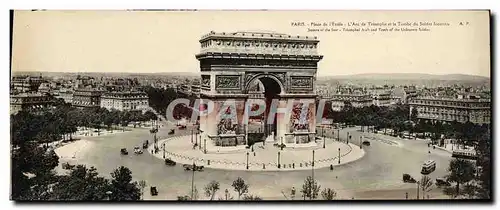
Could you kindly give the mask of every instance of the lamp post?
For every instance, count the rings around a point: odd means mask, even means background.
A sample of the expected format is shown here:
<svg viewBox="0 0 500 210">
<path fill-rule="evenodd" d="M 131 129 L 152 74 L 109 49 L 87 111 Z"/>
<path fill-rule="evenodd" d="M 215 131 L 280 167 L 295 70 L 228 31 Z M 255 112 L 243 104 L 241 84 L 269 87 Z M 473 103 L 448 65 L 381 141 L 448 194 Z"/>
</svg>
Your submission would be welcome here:
<svg viewBox="0 0 500 210">
<path fill-rule="evenodd" d="M 206 139 L 204 139 L 204 151 L 205 155 L 207 152 L 206 143 Z"/>
<path fill-rule="evenodd" d="M 249 167 L 249 163 L 248 165 L 249 159 L 249 152 L 247 152 L 246 155 L 246 168 L 248 171 Z"/>
<path fill-rule="evenodd" d="M 280 153 L 278 150 L 278 170 L 280 167 Z"/>
<path fill-rule="evenodd" d="M 197 144 L 197 138 L 198 140 L 197 136 L 198 138 L 198 132 L 197 130 L 194 136 L 195 137 L 195 141 Z M 201 144 L 201 138 L 200 140 L 200 144 Z M 202 146 L 198 146 L 200 147 Z"/>
<path fill-rule="evenodd" d="M 346 141 L 348 145 L 349 136 L 349 132 L 347 132 L 347 134 Z"/>
<path fill-rule="evenodd" d="M 315 150 L 313 150 L 312 153 L 312 165 L 311 163 L 312 169 L 312 176 L 313 184 L 315 180 L 314 177 L 314 170 L 315 154 Z M 310 199 L 311 201 L 312 199 L 312 186 L 310 189 L 310 196 L 311 194 Z"/>
<path fill-rule="evenodd" d="M 338 164 L 340 164 L 340 157 L 341 159 L 340 152 L 340 147 L 338 150 Z"/>
<path fill-rule="evenodd" d="M 194 179 L 195 171 L 197 170 L 196 167 L 195 162 L 193 161 L 192 176 L 192 184 L 191 189 L 192 187 L 191 192 L 191 200 L 195 199 L 194 198 Z"/>
<path fill-rule="evenodd" d="M 326 146 L 326 140 L 323 136 L 323 148 L 327 147 Z"/>
<path fill-rule="evenodd" d="M 191 142 L 193 145 L 193 134 L 194 130 L 191 130 Z"/>
<path fill-rule="evenodd" d="M 362 136 L 360 136 L 360 140 L 359 145 L 360 149 L 362 149 Z"/>
<path fill-rule="evenodd" d="M 419 200 L 419 195 L 420 181 L 415 182 L 417 183 L 417 193 L 416 197 L 418 197 L 415 199 Z"/>
<path fill-rule="evenodd" d="M 340 129 L 338 129 L 337 132 L 337 141 L 340 141 Z"/>
<path fill-rule="evenodd" d="M 199 135 L 200 143 L 199 148 L 201 151 L 201 138 L 202 140 L 201 136 L 203 132 L 203 131 L 198 128 L 198 131 L 197 131 L 200 136 Z M 206 141 L 205 143 L 205 151 L 206 149 Z"/>
</svg>

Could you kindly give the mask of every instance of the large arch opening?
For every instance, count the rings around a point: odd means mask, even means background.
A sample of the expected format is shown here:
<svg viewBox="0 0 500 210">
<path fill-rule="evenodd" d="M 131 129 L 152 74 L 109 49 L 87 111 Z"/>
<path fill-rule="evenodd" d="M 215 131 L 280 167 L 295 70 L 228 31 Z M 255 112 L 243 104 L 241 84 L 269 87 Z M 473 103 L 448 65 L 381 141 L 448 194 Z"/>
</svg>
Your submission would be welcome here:
<svg viewBox="0 0 500 210">
<path fill-rule="evenodd" d="M 263 136 L 267 138 L 268 136 L 273 135 L 272 137 L 275 138 L 277 134 L 277 117 L 276 112 L 271 112 L 271 107 L 273 99 L 278 99 L 281 97 L 279 95 L 284 92 L 283 87 L 281 83 L 278 79 L 271 75 L 262 75 L 254 78 L 249 84 L 247 88 L 247 93 L 250 94 L 249 100 L 256 99 L 261 99 L 265 101 L 266 107 L 265 111 L 260 115 L 252 118 L 253 120 L 257 119 L 258 124 L 256 121 L 250 121 L 254 123 L 253 125 L 249 125 L 249 133 L 263 133 Z M 255 103 L 251 110 L 255 110 L 259 108 Z M 268 119 L 275 119 L 270 122 L 268 122 Z"/>
</svg>

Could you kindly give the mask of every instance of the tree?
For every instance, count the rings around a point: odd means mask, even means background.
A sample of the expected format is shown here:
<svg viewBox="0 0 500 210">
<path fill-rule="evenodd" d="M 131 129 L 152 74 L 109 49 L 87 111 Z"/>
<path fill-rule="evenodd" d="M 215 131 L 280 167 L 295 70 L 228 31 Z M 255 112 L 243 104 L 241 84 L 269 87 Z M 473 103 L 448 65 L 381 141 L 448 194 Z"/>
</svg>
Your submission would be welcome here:
<svg viewBox="0 0 500 210">
<path fill-rule="evenodd" d="M 231 185 L 238 194 L 238 200 L 240 199 L 242 194 L 248 193 L 248 187 L 249 187 L 241 177 L 239 177 L 234 181 L 233 181 L 232 185 Z"/>
<path fill-rule="evenodd" d="M 332 189 L 330 188 L 326 188 L 322 190 L 321 194 L 323 199 L 326 200 L 332 200 L 336 197 L 337 193 Z"/>
<path fill-rule="evenodd" d="M 257 201 L 264 200 L 258 196 L 254 195 L 244 195 L 243 200 L 252 201 Z"/>
<path fill-rule="evenodd" d="M 466 183 L 470 181 L 474 178 L 475 171 L 474 166 L 470 161 L 463 159 L 454 159 L 450 161 L 448 169 L 449 174 L 447 176 L 447 180 L 451 182 L 456 182 L 455 195 L 456 196 L 460 195 L 460 185 Z"/>
<path fill-rule="evenodd" d="M 313 199 L 317 198 L 318 194 L 320 190 L 320 187 L 316 181 L 310 176 L 308 176 L 305 180 L 301 190 L 301 192 L 303 195 L 304 199 L 309 198 L 309 199 Z"/>
<path fill-rule="evenodd" d="M 144 198 L 144 190 L 146 186 L 146 181 L 144 180 L 142 180 L 138 182 L 138 186 L 140 187 L 141 193 L 140 191 L 141 195 L 141 199 L 143 200 Z"/>
<path fill-rule="evenodd" d="M 95 167 L 87 168 L 83 165 L 71 166 L 70 164 L 69 169 L 70 170 L 69 175 L 63 176 L 60 177 L 58 182 L 54 185 L 53 190 L 53 195 L 52 199 L 59 200 L 72 200 L 87 201 L 104 200 L 108 198 L 105 192 L 107 192 L 109 188 L 109 181 L 103 177 L 99 177 Z"/>
<path fill-rule="evenodd" d="M 471 199 L 475 198 L 476 195 L 478 190 L 478 186 L 475 185 L 471 183 L 466 183 L 468 184 L 465 184 L 462 191 L 463 195 L 467 196 L 467 198 Z"/>
<path fill-rule="evenodd" d="M 137 182 L 132 182 L 132 172 L 127 167 L 121 166 L 113 171 L 111 174 L 112 178 L 110 187 L 110 191 L 112 192 L 110 200 L 116 201 L 131 200 L 140 200 L 141 191 L 138 186 Z"/>
<path fill-rule="evenodd" d="M 210 183 L 205 186 L 205 195 L 208 197 L 210 197 L 210 200 L 213 200 L 216 193 L 220 188 L 219 182 L 215 181 L 211 181 Z"/>
<path fill-rule="evenodd" d="M 410 111 L 411 109 L 410 119 L 411 121 L 416 123 L 418 119 L 418 110 L 415 108 L 411 108 Z"/>
<path fill-rule="evenodd" d="M 422 191 L 422 196 L 425 200 L 425 194 L 431 190 L 431 185 L 432 187 L 433 183 L 432 179 L 427 176 L 422 176 L 421 180 L 420 181 L 420 187 Z"/>
<path fill-rule="evenodd" d="M 490 174 L 491 170 L 491 141 L 490 130 L 488 127 L 487 129 L 480 138 L 478 142 L 478 146 L 476 147 L 477 157 L 478 155 L 477 165 L 480 167 L 478 180 L 479 182 L 479 188 L 477 189 L 478 193 L 477 196 L 483 199 L 487 199 L 491 198 L 491 178 Z"/>
<path fill-rule="evenodd" d="M 193 198 L 192 196 L 191 200 L 198 200 L 199 196 L 199 194 L 196 186 L 195 184 L 193 191 Z"/>
</svg>

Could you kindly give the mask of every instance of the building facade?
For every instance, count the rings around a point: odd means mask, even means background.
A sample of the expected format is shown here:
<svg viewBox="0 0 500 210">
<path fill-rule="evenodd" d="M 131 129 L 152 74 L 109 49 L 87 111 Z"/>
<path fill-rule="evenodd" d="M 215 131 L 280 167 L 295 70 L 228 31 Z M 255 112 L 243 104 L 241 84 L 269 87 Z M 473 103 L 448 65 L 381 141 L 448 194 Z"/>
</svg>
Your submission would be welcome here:
<svg viewBox="0 0 500 210">
<path fill-rule="evenodd" d="M 72 104 L 73 100 L 73 91 L 69 89 L 61 89 L 57 91 L 55 91 L 54 96 L 54 97 L 59 99 L 63 99 L 65 103 L 67 103 Z"/>
<path fill-rule="evenodd" d="M 10 98 L 10 112 L 11 114 L 15 114 L 23 110 L 35 110 L 48 107 L 52 105 L 54 101 L 52 97 L 46 94 L 36 93 L 19 93 L 21 94 L 11 95 Z"/>
<path fill-rule="evenodd" d="M 353 93 L 355 94 L 335 94 L 331 96 L 330 100 L 332 104 L 332 107 L 331 107 L 333 111 L 341 111 L 344 107 L 346 103 L 346 102 L 351 103 L 352 106 L 356 108 L 367 107 L 365 106 L 370 106 L 373 104 L 373 100 L 371 96 L 369 94 L 365 94 L 359 93 L 360 94 Z"/>
<path fill-rule="evenodd" d="M 375 94 L 371 97 L 373 97 L 373 105 L 378 106 L 387 106 L 391 105 L 391 98 L 392 98 L 390 93 L 389 92 L 386 92 L 382 93 Z"/>
<path fill-rule="evenodd" d="M 14 76 L 11 80 L 11 90 L 15 92 L 37 92 L 39 87 L 44 81 L 40 75 L 40 77 L 24 76 Z"/>
<path fill-rule="evenodd" d="M 72 105 L 76 107 L 85 108 L 101 107 L 100 106 L 100 104 L 101 96 L 103 92 L 102 90 L 95 89 L 89 88 L 91 89 L 78 89 L 73 92 Z"/>
<path fill-rule="evenodd" d="M 135 92 L 129 91 L 131 92 L 112 92 L 104 93 L 101 97 L 100 106 L 109 110 L 115 109 L 121 111 L 140 111 L 144 112 L 148 110 L 149 106 L 148 97 L 146 93 L 142 92 Z"/>
<path fill-rule="evenodd" d="M 417 110 L 417 118 L 450 122 L 455 121 L 455 120 L 462 123 L 469 121 L 476 124 L 489 124 L 491 120 L 491 105 L 489 99 L 470 99 L 466 98 L 462 99 L 458 98 L 443 98 L 421 97 L 410 100 L 410 115 L 413 110 Z"/>
</svg>

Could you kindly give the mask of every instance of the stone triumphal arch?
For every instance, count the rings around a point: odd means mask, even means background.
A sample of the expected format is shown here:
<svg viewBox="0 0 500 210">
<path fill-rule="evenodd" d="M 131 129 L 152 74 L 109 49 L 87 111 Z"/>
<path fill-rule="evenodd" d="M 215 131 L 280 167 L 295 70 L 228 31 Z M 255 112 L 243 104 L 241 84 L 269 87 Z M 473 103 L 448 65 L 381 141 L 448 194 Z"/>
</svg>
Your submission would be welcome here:
<svg viewBox="0 0 500 210">
<path fill-rule="evenodd" d="M 263 99 L 266 103 L 266 109 L 261 119 L 275 119 L 272 124 L 263 126 L 262 132 L 266 134 L 267 141 L 280 144 L 282 143 L 289 147 L 299 144 L 307 143 L 315 139 L 315 126 L 316 122 L 315 103 L 316 96 L 315 87 L 317 65 L 323 56 L 317 54 L 317 50 L 319 41 L 317 37 L 303 36 L 293 36 L 279 33 L 257 32 L 216 33 L 212 31 L 200 39 L 201 48 L 200 53 L 195 56 L 200 61 L 201 77 L 201 101 L 208 99 L 215 103 L 213 109 L 209 114 L 200 117 L 200 128 L 203 132 L 202 137 L 206 142 L 209 152 L 215 149 L 241 147 L 248 144 L 247 134 L 251 131 L 251 126 L 246 124 L 244 116 L 245 110 L 252 107 L 245 107 L 246 102 L 257 99 Z M 221 111 L 232 112 L 223 105 L 229 100 L 234 102 L 236 113 L 229 113 L 236 115 L 237 120 L 220 117 Z M 274 98 L 279 108 L 286 108 L 293 100 L 292 111 L 287 120 L 285 113 L 280 113 L 269 109 Z M 298 123 L 301 110 L 306 110 L 307 123 Z"/>
</svg>

